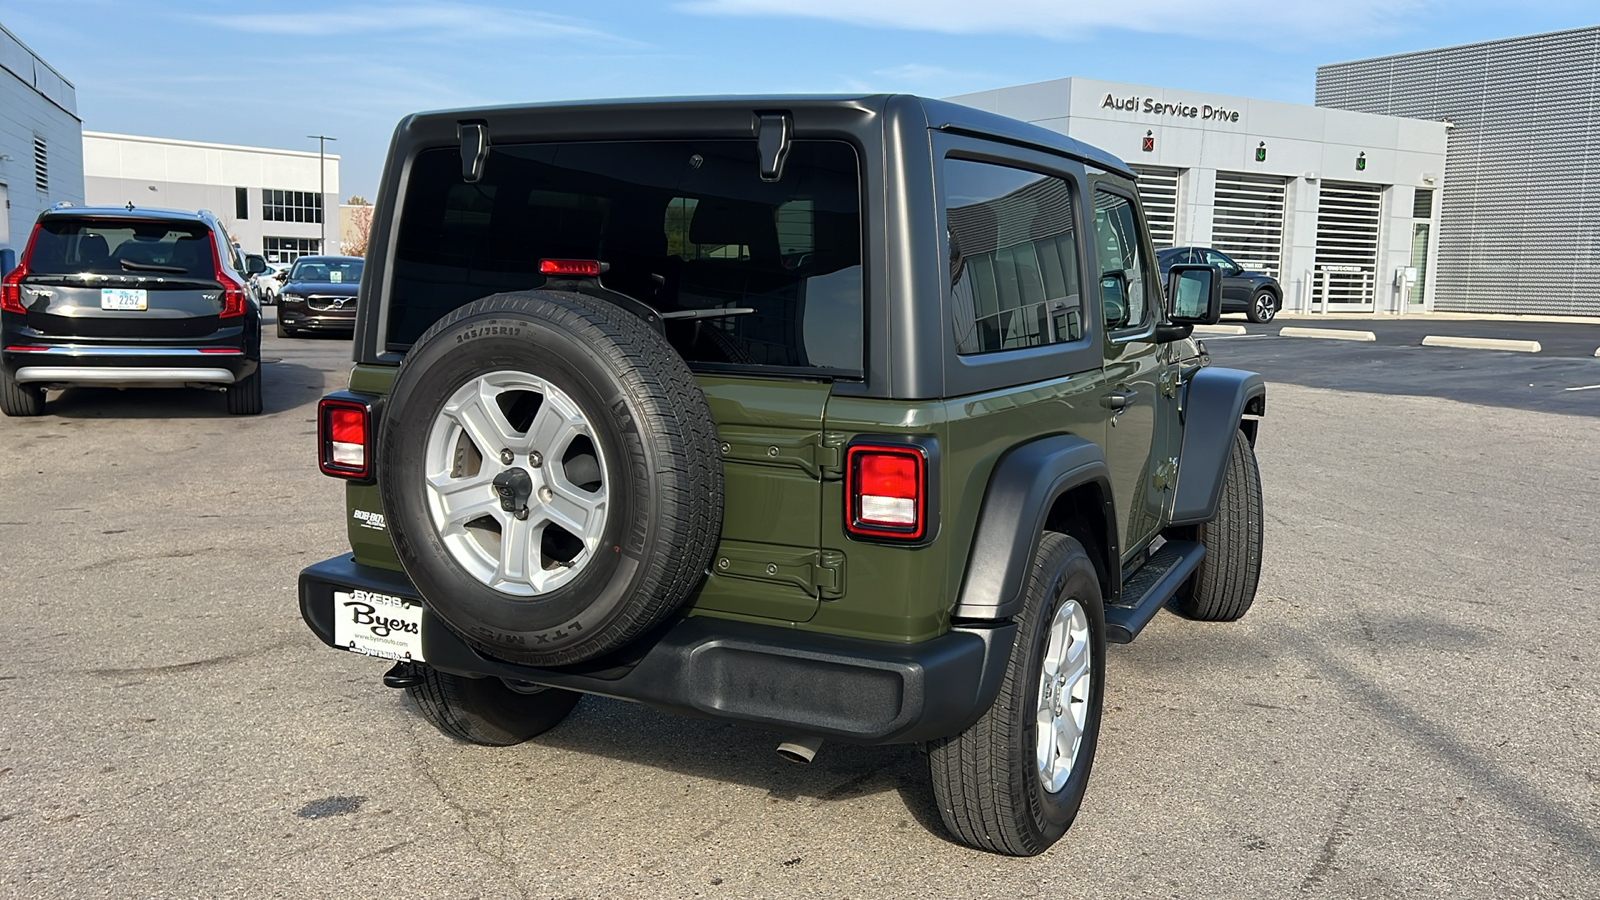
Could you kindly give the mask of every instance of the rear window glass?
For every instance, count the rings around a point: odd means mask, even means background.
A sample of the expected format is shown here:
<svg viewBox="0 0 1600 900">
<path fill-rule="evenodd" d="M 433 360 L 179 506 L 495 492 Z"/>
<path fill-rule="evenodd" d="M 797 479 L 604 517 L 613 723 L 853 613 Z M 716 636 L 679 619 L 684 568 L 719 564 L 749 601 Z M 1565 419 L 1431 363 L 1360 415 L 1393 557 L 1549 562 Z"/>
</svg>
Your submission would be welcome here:
<svg viewBox="0 0 1600 900">
<path fill-rule="evenodd" d="M 610 266 L 600 283 L 665 313 L 693 311 L 702 315 L 668 320 L 666 337 L 691 365 L 821 369 L 848 376 L 861 371 L 863 335 L 860 194 L 857 158 L 850 144 L 833 141 L 794 141 L 780 181 L 762 182 L 755 140 L 543 143 L 494 145 L 479 183 L 463 182 L 458 147 L 423 151 L 416 159 L 405 197 L 389 296 L 389 345 L 402 350 L 449 310 L 495 292 L 541 287 L 545 280 L 538 270 L 542 258 L 599 260 Z"/>
<path fill-rule="evenodd" d="M 28 257 L 29 272 L 36 275 L 107 274 L 131 274 L 155 276 L 186 276 L 208 280 L 214 279 L 215 271 L 210 229 L 200 223 L 68 219 L 52 217 L 40 223 Z"/>
<path fill-rule="evenodd" d="M 344 260 L 309 258 L 302 258 L 295 263 L 289 276 L 290 282 L 359 284 L 364 267 L 364 260 Z"/>
</svg>

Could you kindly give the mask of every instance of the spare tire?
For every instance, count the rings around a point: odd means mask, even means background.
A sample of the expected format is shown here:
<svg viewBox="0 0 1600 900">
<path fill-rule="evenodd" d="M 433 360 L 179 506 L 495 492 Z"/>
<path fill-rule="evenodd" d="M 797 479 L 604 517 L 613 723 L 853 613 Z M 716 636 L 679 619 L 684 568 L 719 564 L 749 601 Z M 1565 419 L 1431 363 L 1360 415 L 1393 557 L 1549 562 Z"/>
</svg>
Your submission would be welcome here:
<svg viewBox="0 0 1600 900">
<path fill-rule="evenodd" d="M 596 657 L 622 646 L 670 616 L 701 581 L 715 548 L 722 516 L 723 484 L 715 427 L 707 403 L 688 367 L 666 340 L 634 314 L 595 298 L 569 292 L 531 291 L 488 296 L 453 311 L 430 327 L 402 361 L 387 401 L 378 454 L 379 487 L 387 525 L 402 566 L 435 614 L 474 647 L 506 661 L 538 666 L 564 665 Z"/>
</svg>

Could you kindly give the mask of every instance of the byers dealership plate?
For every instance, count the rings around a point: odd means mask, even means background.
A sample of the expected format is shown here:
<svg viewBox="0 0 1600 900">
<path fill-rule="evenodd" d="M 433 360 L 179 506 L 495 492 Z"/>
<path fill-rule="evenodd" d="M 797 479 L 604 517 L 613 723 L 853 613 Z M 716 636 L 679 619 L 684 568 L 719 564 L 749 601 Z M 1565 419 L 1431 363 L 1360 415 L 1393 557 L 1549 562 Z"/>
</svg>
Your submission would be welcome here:
<svg viewBox="0 0 1600 900">
<path fill-rule="evenodd" d="M 421 627 L 423 607 L 419 603 L 390 595 L 362 590 L 335 591 L 333 595 L 335 642 L 342 648 L 359 653 L 388 659 L 422 661 Z"/>
</svg>

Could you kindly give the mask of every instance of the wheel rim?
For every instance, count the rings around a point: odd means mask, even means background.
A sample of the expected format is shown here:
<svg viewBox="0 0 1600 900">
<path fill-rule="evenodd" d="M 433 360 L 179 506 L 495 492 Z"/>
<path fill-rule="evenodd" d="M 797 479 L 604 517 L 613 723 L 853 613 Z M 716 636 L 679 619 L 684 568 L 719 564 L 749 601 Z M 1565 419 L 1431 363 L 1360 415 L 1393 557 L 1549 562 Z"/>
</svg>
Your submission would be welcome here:
<svg viewBox="0 0 1600 900">
<path fill-rule="evenodd" d="M 1273 317 L 1275 310 L 1275 304 L 1272 297 L 1267 294 L 1262 294 L 1257 297 L 1256 305 L 1257 316 L 1263 320 L 1269 320 Z"/>
<path fill-rule="evenodd" d="M 609 478 L 591 420 L 568 394 L 538 376 L 516 371 L 498 371 L 471 379 L 448 398 L 435 419 L 426 444 L 425 493 L 432 525 L 453 560 L 482 584 L 512 596 L 532 597 L 558 589 L 579 575 L 595 556 L 606 526 Z"/>
<path fill-rule="evenodd" d="M 1042 661 L 1037 715 L 1036 762 L 1040 783 L 1047 792 L 1056 793 L 1064 788 L 1075 767 L 1085 734 L 1093 676 L 1089 624 L 1082 606 L 1075 599 L 1066 599 L 1058 608 L 1049 626 L 1048 642 Z"/>
</svg>

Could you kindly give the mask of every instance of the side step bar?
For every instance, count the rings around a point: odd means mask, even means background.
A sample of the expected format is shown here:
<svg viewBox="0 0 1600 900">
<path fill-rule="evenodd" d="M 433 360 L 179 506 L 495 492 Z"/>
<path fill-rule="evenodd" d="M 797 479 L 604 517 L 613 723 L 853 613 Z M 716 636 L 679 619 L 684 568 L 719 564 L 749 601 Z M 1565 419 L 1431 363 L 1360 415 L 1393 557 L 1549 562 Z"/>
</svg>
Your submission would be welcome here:
<svg viewBox="0 0 1600 900">
<path fill-rule="evenodd" d="M 1109 604 L 1105 605 L 1106 638 L 1109 643 L 1130 643 L 1194 572 L 1205 555 L 1204 546 L 1197 541 L 1168 541 L 1125 583 L 1123 592 L 1124 604 Z"/>
</svg>

